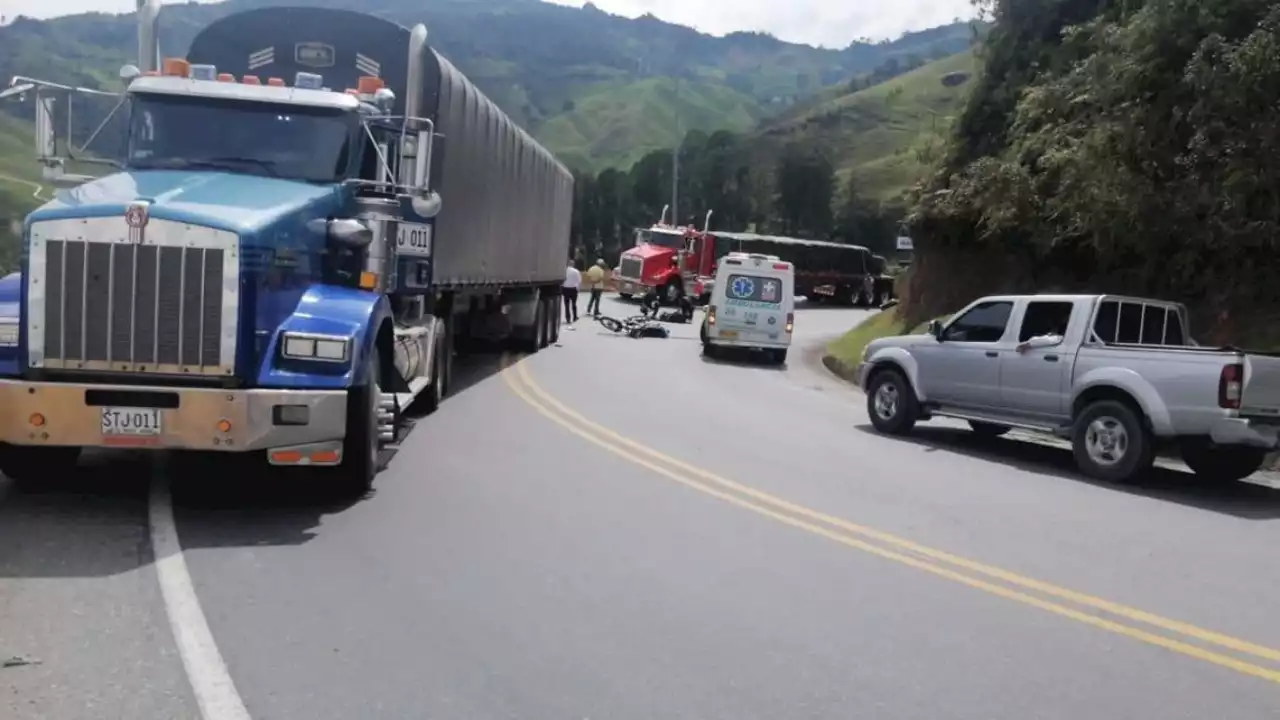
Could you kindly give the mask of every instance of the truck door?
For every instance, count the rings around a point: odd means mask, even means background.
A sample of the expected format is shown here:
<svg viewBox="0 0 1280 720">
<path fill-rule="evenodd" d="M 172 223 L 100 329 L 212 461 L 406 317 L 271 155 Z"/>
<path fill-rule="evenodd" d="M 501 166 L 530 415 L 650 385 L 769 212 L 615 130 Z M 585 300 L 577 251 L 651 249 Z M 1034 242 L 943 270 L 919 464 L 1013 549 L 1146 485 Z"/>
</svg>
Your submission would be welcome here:
<svg viewBox="0 0 1280 720">
<path fill-rule="evenodd" d="M 1014 303 L 1006 300 L 992 300 L 973 306 L 947 325 L 939 342 L 926 343 L 913 347 L 911 351 L 917 360 L 920 378 L 928 399 L 952 405 L 974 408 L 987 408 L 997 406 L 1000 400 L 1000 369 L 1003 355 L 1012 351 L 1011 346 L 1004 342 Z"/>
<path fill-rule="evenodd" d="M 1070 301 L 1032 300 L 1025 305 L 1015 342 L 1019 344 L 1037 337 L 1048 339 L 1055 337 L 1064 339 L 1055 346 L 1029 348 L 1019 353 L 1016 348 L 1004 355 L 1001 361 L 1001 404 L 1008 410 L 1020 415 L 1042 420 L 1057 418 L 1064 414 L 1066 401 L 1064 397 L 1072 366 L 1071 355 L 1063 351 L 1062 343 L 1068 335 L 1070 325 L 1087 322 L 1087 317 L 1072 319 L 1076 304 Z M 1081 303 L 1083 310 L 1087 312 L 1087 304 Z"/>
</svg>

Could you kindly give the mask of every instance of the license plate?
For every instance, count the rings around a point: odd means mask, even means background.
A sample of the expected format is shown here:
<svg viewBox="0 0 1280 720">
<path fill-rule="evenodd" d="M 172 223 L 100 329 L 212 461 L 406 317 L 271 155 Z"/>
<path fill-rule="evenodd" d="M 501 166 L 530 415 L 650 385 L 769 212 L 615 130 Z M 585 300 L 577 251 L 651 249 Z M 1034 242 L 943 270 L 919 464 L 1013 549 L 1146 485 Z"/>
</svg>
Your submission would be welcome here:
<svg viewBox="0 0 1280 720">
<path fill-rule="evenodd" d="M 629 282 L 623 282 L 621 285 L 621 291 L 624 293 L 633 293 L 635 288 L 634 284 Z"/>
<path fill-rule="evenodd" d="M 101 410 L 101 432 L 105 444 L 129 445 L 148 444 L 157 440 L 162 433 L 162 410 L 154 408 L 104 407 Z"/>
<path fill-rule="evenodd" d="M 432 242 L 432 226 L 425 224 L 400 222 L 397 226 L 397 251 L 398 255 L 425 257 L 431 256 Z"/>
<path fill-rule="evenodd" d="M 833 296 L 835 293 L 835 289 L 833 285 L 814 286 L 813 292 L 817 295 Z"/>
<path fill-rule="evenodd" d="M 730 339 L 734 339 L 738 337 L 739 333 L 735 330 L 721 330 L 718 334 L 720 338 Z"/>
</svg>

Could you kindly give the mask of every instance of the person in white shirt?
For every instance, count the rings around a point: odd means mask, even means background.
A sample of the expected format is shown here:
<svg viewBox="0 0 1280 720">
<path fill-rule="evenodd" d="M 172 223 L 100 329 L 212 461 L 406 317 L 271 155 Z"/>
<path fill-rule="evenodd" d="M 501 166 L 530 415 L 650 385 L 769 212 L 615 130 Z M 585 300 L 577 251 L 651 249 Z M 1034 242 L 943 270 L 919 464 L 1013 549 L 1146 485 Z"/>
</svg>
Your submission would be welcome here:
<svg viewBox="0 0 1280 720">
<path fill-rule="evenodd" d="M 582 280 L 582 276 L 571 260 L 567 266 L 566 277 L 562 286 L 562 290 L 565 312 L 565 322 L 571 326 L 578 318 L 577 301 Z"/>
</svg>

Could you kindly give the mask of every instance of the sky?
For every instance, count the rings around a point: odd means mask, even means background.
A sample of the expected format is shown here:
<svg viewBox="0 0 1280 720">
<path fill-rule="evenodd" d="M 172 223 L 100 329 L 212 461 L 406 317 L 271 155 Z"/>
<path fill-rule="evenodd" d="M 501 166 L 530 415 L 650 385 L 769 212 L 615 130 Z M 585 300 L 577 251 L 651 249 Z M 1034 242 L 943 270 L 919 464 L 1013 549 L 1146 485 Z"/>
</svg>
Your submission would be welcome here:
<svg viewBox="0 0 1280 720">
<path fill-rule="evenodd" d="M 788 0 L 594 0 L 597 7 L 613 14 L 635 17 L 647 13 L 667 21 L 696 28 L 701 32 L 718 35 L 741 30 L 764 31 L 784 40 L 836 48 L 845 47 L 856 38 L 892 39 L 907 31 L 926 29 L 950 22 L 957 17 L 967 19 L 974 15 L 970 0 Z M 20 14 L 40 18 L 94 11 L 109 12 L 128 12 L 136 8 L 136 0 L 0 0 L 0 15 L 11 17 Z M 559 5 L 583 6 L 583 0 L 552 0 Z M 358 6 L 358 0 L 352 0 L 352 7 Z"/>
</svg>

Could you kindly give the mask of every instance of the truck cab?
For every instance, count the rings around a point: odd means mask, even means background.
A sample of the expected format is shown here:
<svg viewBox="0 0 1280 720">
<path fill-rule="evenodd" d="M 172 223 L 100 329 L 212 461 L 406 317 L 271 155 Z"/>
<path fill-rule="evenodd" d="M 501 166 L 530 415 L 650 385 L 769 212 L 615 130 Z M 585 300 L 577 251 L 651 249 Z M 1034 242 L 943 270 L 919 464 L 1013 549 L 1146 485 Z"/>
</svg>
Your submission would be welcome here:
<svg viewBox="0 0 1280 720">
<path fill-rule="evenodd" d="M 717 244 L 717 238 L 708 232 L 712 211 L 708 212 L 701 232 L 695 227 L 665 225 L 665 208 L 662 221 L 648 228 L 635 230 L 635 246 L 622 253 L 616 275 L 620 296 L 628 300 L 633 296 L 655 293 L 664 304 L 673 305 L 686 295 L 703 304 L 708 300 L 714 281 L 714 275 L 717 259 L 728 251 L 728 243 Z"/>
<path fill-rule="evenodd" d="M 70 102 L 77 89 L 29 78 L 15 78 L 7 95 L 35 96 L 38 156 L 48 181 L 64 189 L 25 219 L 20 280 L 0 285 L 0 307 L 18 310 L 0 321 L 17 327 L 17 342 L 0 348 L 0 469 L 15 479 L 36 478 L 75 464 L 82 448 L 109 447 L 253 454 L 271 465 L 316 467 L 356 493 L 370 488 L 384 444 L 396 441 L 401 413 L 412 402 L 432 411 L 447 391 L 455 326 L 481 333 L 499 325 L 535 352 L 555 333 L 555 297 L 567 253 L 572 177 L 427 45 L 424 25 L 409 29 L 360 13 L 320 8 L 269 8 L 228 15 L 197 35 L 188 57 L 160 59 L 157 39 L 158 1 L 151 0 L 139 9 L 139 64 L 122 67 L 118 111 L 128 115 L 127 150 L 120 159 L 59 156 L 54 131 L 55 100 Z M 443 217 L 437 178 L 472 173 L 469 192 L 455 194 L 459 210 Z M 459 146 L 448 161 L 433 151 L 444 123 Z M 101 176 L 68 174 L 69 160 L 109 169 Z M 356 49 L 371 47 L 399 61 L 383 67 Z M 292 50 L 288 63 L 273 60 L 277 43 Z M 440 230 L 457 239 L 441 248 Z M 505 232 L 506 225 L 525 229 L 520 237 Z M 477 166 L 488 182 L 474 183 Z"/>
</svg>

